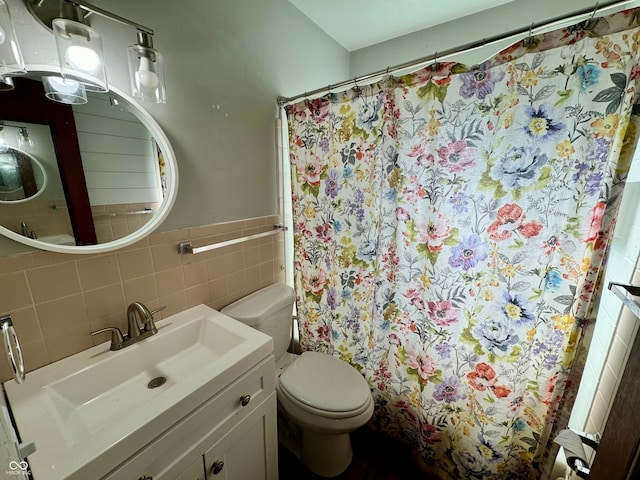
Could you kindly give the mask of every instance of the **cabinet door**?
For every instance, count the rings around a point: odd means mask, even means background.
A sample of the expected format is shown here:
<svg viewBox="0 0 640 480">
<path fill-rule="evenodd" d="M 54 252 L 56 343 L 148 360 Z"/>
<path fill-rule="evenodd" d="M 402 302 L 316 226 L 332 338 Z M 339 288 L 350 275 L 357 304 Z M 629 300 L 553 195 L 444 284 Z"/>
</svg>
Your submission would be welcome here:
<svg viewBox="0 0 640 480">
<path fill-rule="evenodd" d="M 186 469 L 178 476 L 176 480 L 205 480 L 205 473 L 204 469 L 203 458 L 201 457 L 195 461 Z"/>
<path fill-rule="evenodd" d="M 208 480 L 278 480 L 277 461 L 276 404 L 276 396 L 274 392 L 248 416 L 239 423 L 205 453 L 205 467 Z"/>
</svg>

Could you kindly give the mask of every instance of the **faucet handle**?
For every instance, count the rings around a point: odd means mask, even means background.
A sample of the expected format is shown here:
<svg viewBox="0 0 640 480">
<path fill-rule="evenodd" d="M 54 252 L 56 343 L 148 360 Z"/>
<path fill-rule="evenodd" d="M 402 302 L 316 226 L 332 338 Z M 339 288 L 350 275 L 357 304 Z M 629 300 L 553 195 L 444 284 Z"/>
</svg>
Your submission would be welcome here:
<svg viewBox="0 0 640 480">
<path fill-rule="evenodd" d="M 150 315 L 152 316 L 161 311 L 165 310 L 168 307 L 165 305 L 151 311 L 150 310 Z"/>
<path fill-rule="evenodd" d="M 124 338 L 119 328 L 115 327 L 108 327 L 101 329 L 91 333 L 92 336 L 102 333 L 106 332 L 111 331 L 111 341 L 110 350 L 115 351 L 123 348 L 124 344 Z"/>
<path fill-rule="evenodd" d="M 149 315 L 145 318 L 143 327 L 143 331 L 148 332 L 152 332 L 152 334 L 157 333 L 157 328 L 154 321 L 153 315 L 167 308 L 166 306 L 162 306 L 149 312 Z"/>
</svg>

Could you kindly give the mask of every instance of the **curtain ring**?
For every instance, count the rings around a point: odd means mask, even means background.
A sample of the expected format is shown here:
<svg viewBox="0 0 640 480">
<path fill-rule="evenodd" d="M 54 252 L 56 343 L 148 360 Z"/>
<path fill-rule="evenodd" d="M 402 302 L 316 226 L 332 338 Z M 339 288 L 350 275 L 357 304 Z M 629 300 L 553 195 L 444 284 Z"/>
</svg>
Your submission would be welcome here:
<svg viewBox="0 0 640 480">
<path fill-rule="evenodd" d="M 354 82 L 354 86 L 353 89 L 356 95 L 356 96 L 360 96 L 361 92 L 361 90 L 357 83 L 357 77 L 354 77 L 353 84 Z"/>
</svg>

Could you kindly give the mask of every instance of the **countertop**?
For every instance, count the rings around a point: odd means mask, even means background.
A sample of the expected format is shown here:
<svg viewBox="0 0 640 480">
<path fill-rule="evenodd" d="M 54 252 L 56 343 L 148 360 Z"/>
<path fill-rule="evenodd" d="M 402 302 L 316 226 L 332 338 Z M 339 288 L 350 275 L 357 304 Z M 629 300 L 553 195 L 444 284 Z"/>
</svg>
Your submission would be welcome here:
<svg viewBox="0 0 640 480">
<path fill-rule="evenodd" d="M 28 464 L 19 457 L 17 447 L 17 436 L 10 419 L 9 412 L 4 395 L 4 391 L 0 386 L 0 477 L 8 479 L 28 479 L 28 475 L 29 469 Z"/>
</svg>

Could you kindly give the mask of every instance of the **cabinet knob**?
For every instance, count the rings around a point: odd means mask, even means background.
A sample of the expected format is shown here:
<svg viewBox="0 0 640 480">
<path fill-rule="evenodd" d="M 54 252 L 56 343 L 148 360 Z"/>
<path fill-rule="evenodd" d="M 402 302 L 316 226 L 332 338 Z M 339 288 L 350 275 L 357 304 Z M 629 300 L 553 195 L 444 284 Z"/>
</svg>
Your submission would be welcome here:
<svg viewBox="0 0 640 480">
<path fill-rule="evenodd" d="M 217 461 L 213 463 L 211 471 L 215 475 L 219 474 L 222 470 L 224 466 L 224 462 L 222 461 Z"/>
<path fill-rule="evenodd" d="M 240 397 L 240 402 L 243 407 L 249 404 L 251 397 L 249 394 L 247 394 Z"/>
</svg>

